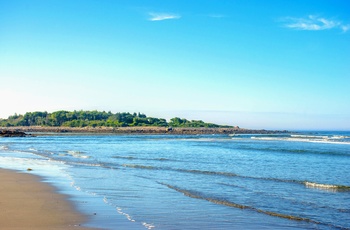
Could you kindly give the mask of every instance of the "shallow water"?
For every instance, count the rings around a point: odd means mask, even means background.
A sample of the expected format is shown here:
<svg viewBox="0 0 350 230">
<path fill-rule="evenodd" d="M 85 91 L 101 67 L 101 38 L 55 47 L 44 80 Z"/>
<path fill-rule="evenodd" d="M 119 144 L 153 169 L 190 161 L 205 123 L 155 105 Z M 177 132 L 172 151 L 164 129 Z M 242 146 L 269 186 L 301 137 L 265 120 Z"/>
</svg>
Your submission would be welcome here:
<svg viewBox="0 0 350 230">
<path fill-rule="evenodd" d="M 89 226 L 96 226 L 108 229 L 192 229 L 325 229 L 350 229 L 350 132 L 305 132 L 300 134 L 270 135 L 208 135 L 186 136 L 156 135 L 54 135 L 29 138 L 0 138 L 0 167 L 23 170 L 33 168 L 32 173 L 43 175 L 49 182 L 58 184 L 65 193 L 71 194 L 79 209 L 88 214 L 93 213 Z"/>
</svg>

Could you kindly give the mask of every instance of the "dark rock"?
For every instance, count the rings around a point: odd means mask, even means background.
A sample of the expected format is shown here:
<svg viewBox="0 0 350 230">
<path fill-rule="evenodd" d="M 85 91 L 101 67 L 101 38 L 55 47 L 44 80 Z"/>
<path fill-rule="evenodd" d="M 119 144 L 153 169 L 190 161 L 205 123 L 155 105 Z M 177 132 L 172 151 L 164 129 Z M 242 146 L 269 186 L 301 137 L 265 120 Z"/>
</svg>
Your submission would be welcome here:
<svg viewBox="0 0 350 230">
<path fill-rule="evenodd" d="M 22 137 L 31 136 L 30 134 L 26 134 L 25 132 L 15 130 L 11 131 L 13 130 L 0 130 L 0 137 Z"/>
</svg>

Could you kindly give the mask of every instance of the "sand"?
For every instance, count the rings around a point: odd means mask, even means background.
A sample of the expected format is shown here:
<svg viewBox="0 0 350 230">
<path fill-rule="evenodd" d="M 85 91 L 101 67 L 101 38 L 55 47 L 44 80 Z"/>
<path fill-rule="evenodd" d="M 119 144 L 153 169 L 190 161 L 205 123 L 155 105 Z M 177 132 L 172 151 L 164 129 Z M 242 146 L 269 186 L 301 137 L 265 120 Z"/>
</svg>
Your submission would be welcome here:
<svg viewBox="0 0 350 230">
<path fill-rule="evenodd" d="M 50 185 L 41 181 L 39 177 L 26 173 L 21 173 L 9 170 L 0 169 L 0 229 L 66 229 L 89 229 L 79 226 L 87 220 L 87 217 L 81 214 L 75 210 L 73 205 L 68 201 L 66 196 L 58 193 L 53 186 Z"/>
</svg>

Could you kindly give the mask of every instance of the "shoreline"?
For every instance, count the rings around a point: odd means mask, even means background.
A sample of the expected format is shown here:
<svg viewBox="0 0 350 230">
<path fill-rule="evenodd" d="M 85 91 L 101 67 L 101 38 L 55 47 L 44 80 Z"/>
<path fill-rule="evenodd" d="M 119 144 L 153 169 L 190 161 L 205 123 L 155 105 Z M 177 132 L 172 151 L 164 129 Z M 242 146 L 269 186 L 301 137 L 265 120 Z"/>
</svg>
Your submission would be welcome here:
<svg viewBox="0 0 350 230">
<path fill-rule="evenodd" d="M 41 181 L 41 178 L 38 176 L 13 170 L 0 168 L 0 178 L 1 182 L 0 191 L 0 199 L 1 207 L 0 224 L 1 228 L 8 229 L 69 229 L 67 230 L 76 229 L 87 230 L 92 228 L 82 226 L 88 221 L 88 217 L 82 214 L 76 210 L 73 204 L 69 201 L 67 196 L 59 193 L 55 187 L 47 183 Z"/>
<path fill-rule="evenodd" d="M 141 126 L 133 127 L 57 127 L 35 126 L 17 126 L 15 127 L 0 127 L 0 131 L 3 130 L 31 133 L 86 133 L 109 134 L 157 134 L 180 135 L 187 135 L 210 134 L 271 134 L 290 133 L 286 130 L 259 130 L 245 129 L 236 127 L 232 128 L 193 128 L 191 127 L 187 128 L 177 127 L 173 128 L 163 127 Z"/>
</svg>

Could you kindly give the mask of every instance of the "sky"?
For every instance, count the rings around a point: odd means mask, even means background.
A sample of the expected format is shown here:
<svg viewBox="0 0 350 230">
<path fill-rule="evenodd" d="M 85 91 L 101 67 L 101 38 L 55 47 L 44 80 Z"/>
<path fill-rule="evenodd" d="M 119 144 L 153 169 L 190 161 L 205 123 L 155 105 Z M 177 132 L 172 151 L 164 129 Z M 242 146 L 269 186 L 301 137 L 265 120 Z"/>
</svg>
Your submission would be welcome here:
<svg viewBox="0 0 350 230">
<path fill-rule="evenodd" d="M 37 111 L 78 110 L 95 110 L 117 112 L 142 112 L 149 116 L 169 119 L 176 116 L 184 118 L 257 129 L 320 130 L 350 130 L 350 1 L 344 0 L 131 0 L 0 0 L 0 118 L 6 118 L 11 115 Z"/>
</svg>

